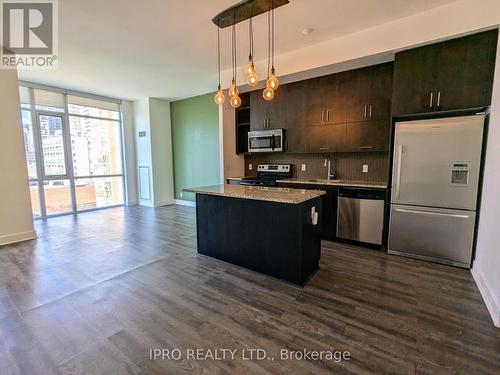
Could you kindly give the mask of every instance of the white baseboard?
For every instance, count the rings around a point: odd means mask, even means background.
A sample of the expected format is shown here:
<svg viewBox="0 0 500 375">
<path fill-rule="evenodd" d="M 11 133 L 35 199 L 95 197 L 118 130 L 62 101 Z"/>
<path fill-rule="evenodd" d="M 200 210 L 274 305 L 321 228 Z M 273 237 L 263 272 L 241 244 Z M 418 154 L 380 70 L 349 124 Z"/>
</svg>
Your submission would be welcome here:
<svg viewBox="0 0 500 375">
<path fill-rule="evenodd" d="M 176 204 L 181 205 L 192 207 L 196 207 L 196 202 L 184 200 L 176 199 L 175 202 Z"/>
<path fill-rule="evenodd" d="M 494 324 L 496 327 L 500 328 L 500 303 L 492 292 L 486 281 L 483 276 L 481 270 L 475 265 L 471 271 L 471 272 L 476 283 L 479 289 L 484 301 L 491 316 Z"/>
<path fill-rule="evenodd" d="M 37 236 L 36 231 L 32 230 L 33 231 L 29 231 L 12 234 L 8 235 L 0 236 L 0 246 L 28 240 L 35 239 Z"/>
<path fill-rule="evenodd" d="M 163 206 L 176 204 L 175 199 L 167 199 L 169 200 L 160 201 L 156 201 L 154 204 L 155 207 L 159 207 Z"/>
</svg>

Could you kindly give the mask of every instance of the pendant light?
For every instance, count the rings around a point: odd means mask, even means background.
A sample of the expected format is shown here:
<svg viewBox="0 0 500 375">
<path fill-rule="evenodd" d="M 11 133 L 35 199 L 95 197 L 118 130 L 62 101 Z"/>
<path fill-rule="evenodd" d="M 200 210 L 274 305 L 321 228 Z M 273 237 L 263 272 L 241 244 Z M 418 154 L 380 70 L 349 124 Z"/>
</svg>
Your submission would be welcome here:
<svg viewBox="0 0 500 375">
<path fill-rule="evenodd" d="M 274 0 L 273 0 L 272 5 L 271 15 L 272 19 L 272 27 L 271 25 L 272 34 L 271 38 L 272 42 L 271 53 L 272 59 L 271 70 L 271 74 L 268 78 L 266 84 L 266 86 L 276 91 L 279 86 L 279 81 L 275 74 L 274 60 L 275 58 L 275 27 L 274 4 Z"/>
<path fill-rule="evenodd" d="M 257 75 L 255 71 L 253 56 L 253 17 L 252 19 L 253 13 L 253 2 L 252 5 L 251 12 L 249 20 L 249 60 L 245 67 L 246 79 L 248 85 L 253 87 L 257 85 L 259 80 Z"/>
<path fill-rule="evenodd" d="M 218 88 L 217 92 L 214 97 L 214 99 L 215 103 L 219 105 L 223 105 L 225 101 L 225 96 L 221 88 L 221 77 L 220 56 L 220 28 L 217 24 L 217 45 L 218 67 Z"/>
<path fill-rule="evenodd" d="M 237 60 L 236 56 L 237 52 L 236 47 L 236 38 L 235 21 L 232 26 L 232 36 L 231 40 L 232 44 L 232 68 L 233 72 L 232 83 L 230 89 L 229 88 L 230 104 L 235 109 L 241 106 L 241 99 L 239 96 L 239 91 L 236 85 L 236 60 Z"/>
<path fill-rule="evenodd" d="M 271 39 L 270 24 L 270 12 L 268 12 L 267 22 L 268 28 L 268 50 L 267 71 L 267 82 L 269 82 L 270 76 L 270 66 L 271 44 L 270 37 Z M 269 101 L 273 99 L 274 97 L 274 90 L 271 86 L 267 85 L 266 84 L 266 88 L 263 91 L 262 95 L 264 99 L 264 100 Z"/>
</svg>

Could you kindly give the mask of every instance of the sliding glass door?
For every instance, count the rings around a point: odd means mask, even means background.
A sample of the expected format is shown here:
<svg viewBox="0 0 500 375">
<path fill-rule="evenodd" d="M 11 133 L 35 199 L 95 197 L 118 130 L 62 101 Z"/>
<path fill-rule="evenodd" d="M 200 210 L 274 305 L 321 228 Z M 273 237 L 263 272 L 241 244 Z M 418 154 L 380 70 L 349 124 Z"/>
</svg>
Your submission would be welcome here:
<svg viewBox="0 0 500 375">
<path fill-rule="evenodd" d="M 42 177 L 39 182 L 43 191 L 43 195 L 42 216 L 47 216 L 61 214 L 74 211 L 72 195 L 71 192 L 72 188 L 68 163 L 67 147 L 67 126 L 65 126 L 63 115 L 46 113 L 36 111 L 37 125 L 36 131 L 39 133 L 40 147 L 39 159 L 41 162 L 41 173 Z"/>
<path fill-rule="evenodd" d="M 34 217 L 44 217 L 120 205 L 124 204 L 124 181 L 122 156 L 121 118 L 119 103 L 33 88 L 21 87 L 22 115 L 27 165 L 30 182 L 31 197 Z"/>
</svg>

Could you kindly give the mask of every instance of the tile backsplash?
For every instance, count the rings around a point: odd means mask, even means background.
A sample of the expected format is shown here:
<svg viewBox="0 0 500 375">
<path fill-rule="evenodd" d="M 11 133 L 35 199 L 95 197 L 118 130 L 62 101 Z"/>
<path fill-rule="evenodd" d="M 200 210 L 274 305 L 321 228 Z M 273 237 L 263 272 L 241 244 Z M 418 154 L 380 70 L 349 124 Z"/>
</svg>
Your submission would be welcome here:
<svg viewBox="0 0 500 375">
<path fill-rule="evenodd" d="M 289 154 L 285 153 L 253 154 L 245 156 L 245 175 L 250 176 L 255 175 L 257 164 L 268 163 L 280 163 L 293 165 L 293 177 L 306 179 L 315 178 L 326 178 L 327 174 L 327 168 L 325 160 L 329 155 L 332 162 L 332 168 L 335 172 L 335 178 L 347 180 L 378 182 L 387 182 L 389 171 L 389 152 L 366 152 L 364 153 L 343 153 L 321 154 Z M 363 166 L 368 164 L 368 172 L 363 173 Z M 306 171 L 301 170 L 302 163 L 306 165 Z M 253 169 L 249 171 L 249 164 L 253 164 Z"/>
</svg>

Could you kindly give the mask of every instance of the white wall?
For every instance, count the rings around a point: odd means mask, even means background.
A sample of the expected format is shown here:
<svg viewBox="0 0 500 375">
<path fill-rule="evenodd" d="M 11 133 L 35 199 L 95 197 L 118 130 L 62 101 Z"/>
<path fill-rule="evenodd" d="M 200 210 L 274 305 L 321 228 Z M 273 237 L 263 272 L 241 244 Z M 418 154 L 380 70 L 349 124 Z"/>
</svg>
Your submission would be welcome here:
<svg viewBox="0 0 500 375">
<path fill-rule="evenodd" d="M 20 114 L 20 104 L 17 74 L 15 70 L 0 69 L 0 127 L 1 131 L 0 146 L 0 245 L 31 239 L 36 237 L 33 225 L 32 214 L 24 147 L 24 142 Z"/>
<path fill-rule="evenodd" d="M 500 43 L 498 44 L 494 85 L 488 137 L 481 205 L 476 256 L 472 271 L 495 324 L 500 328 L 500 236 L 499 232 L 500 194 Z"/>
<path fill-rule="evenodd" d="M 153 207 L 175 203 L 174 194 L 172 146 L 170 110 L 170 103 L 164 100 L 152 98 L 146 98 L 134 102 L 133 106 L 134 114 L 135 140 L 135 147 L 137 163 L 136 165 L 139 196 L 139 204 Z M 147 170 L 149 174 L 149 179 L 142 179 L 141 167 L 143 172 Z M 143 191 L 149 189 L 149 199 L 145 199 L 145 194 L 141 193 L 141 186 Z M 139 137 L 139 132 L 145 132 L 145 137 Z"/>
<path fill-rule="evenodd" d="M 123 142 L 124 155 L 123 159 L 125 164 L 124 167 L 126 178 L 126 205 L 134 205 L 138 203 L 138 199 L 136 162 L 135 141 L 134 119 L 133 106 L 132 102 L 123 100 L 121 105 L 122 109 Z"/>
<path fill-rule="evenodd" d="M 152 171 L 151 141 L 149 103 L 149 98 L 133 101 L 134 128 L 135 132 L 136 168 L 138 184 L 138 193 L 139 197 L 138 201 L 139 205 L 154 206 L 153 176 Z M 145 136 L 139 137 L 140 132 L 145 132 Z M 144 178 L 147 174 L 149 178 Z"/>
<path fill-rule="evenodd" d="M 160 99 L 150 98 L 150 126 L 152 138 L 151 139 L 152 158 L 154 187 L 154 196 L 155 206 L 160 206 L 175 203 L 173 164 L 172 141 L 170 106 L 170 102 Z"/>
<path fill-rule="evenodd" d="M 244 156 L 236 154 L 236 148 L 235 141 L 236 137 L 235 120 L 235 112 L 229 103 L 229 98 L 226 90 L 225 92 L 226 100 L 223 106 L 219 108 L 219 121 L 222 127 L 222 131 L 223 159 L 221 171 L 221 176 L 224 180 L 230 177 L 239 177 L 244 176 L 245 171 L 244 166 Z"/>
</svg>

